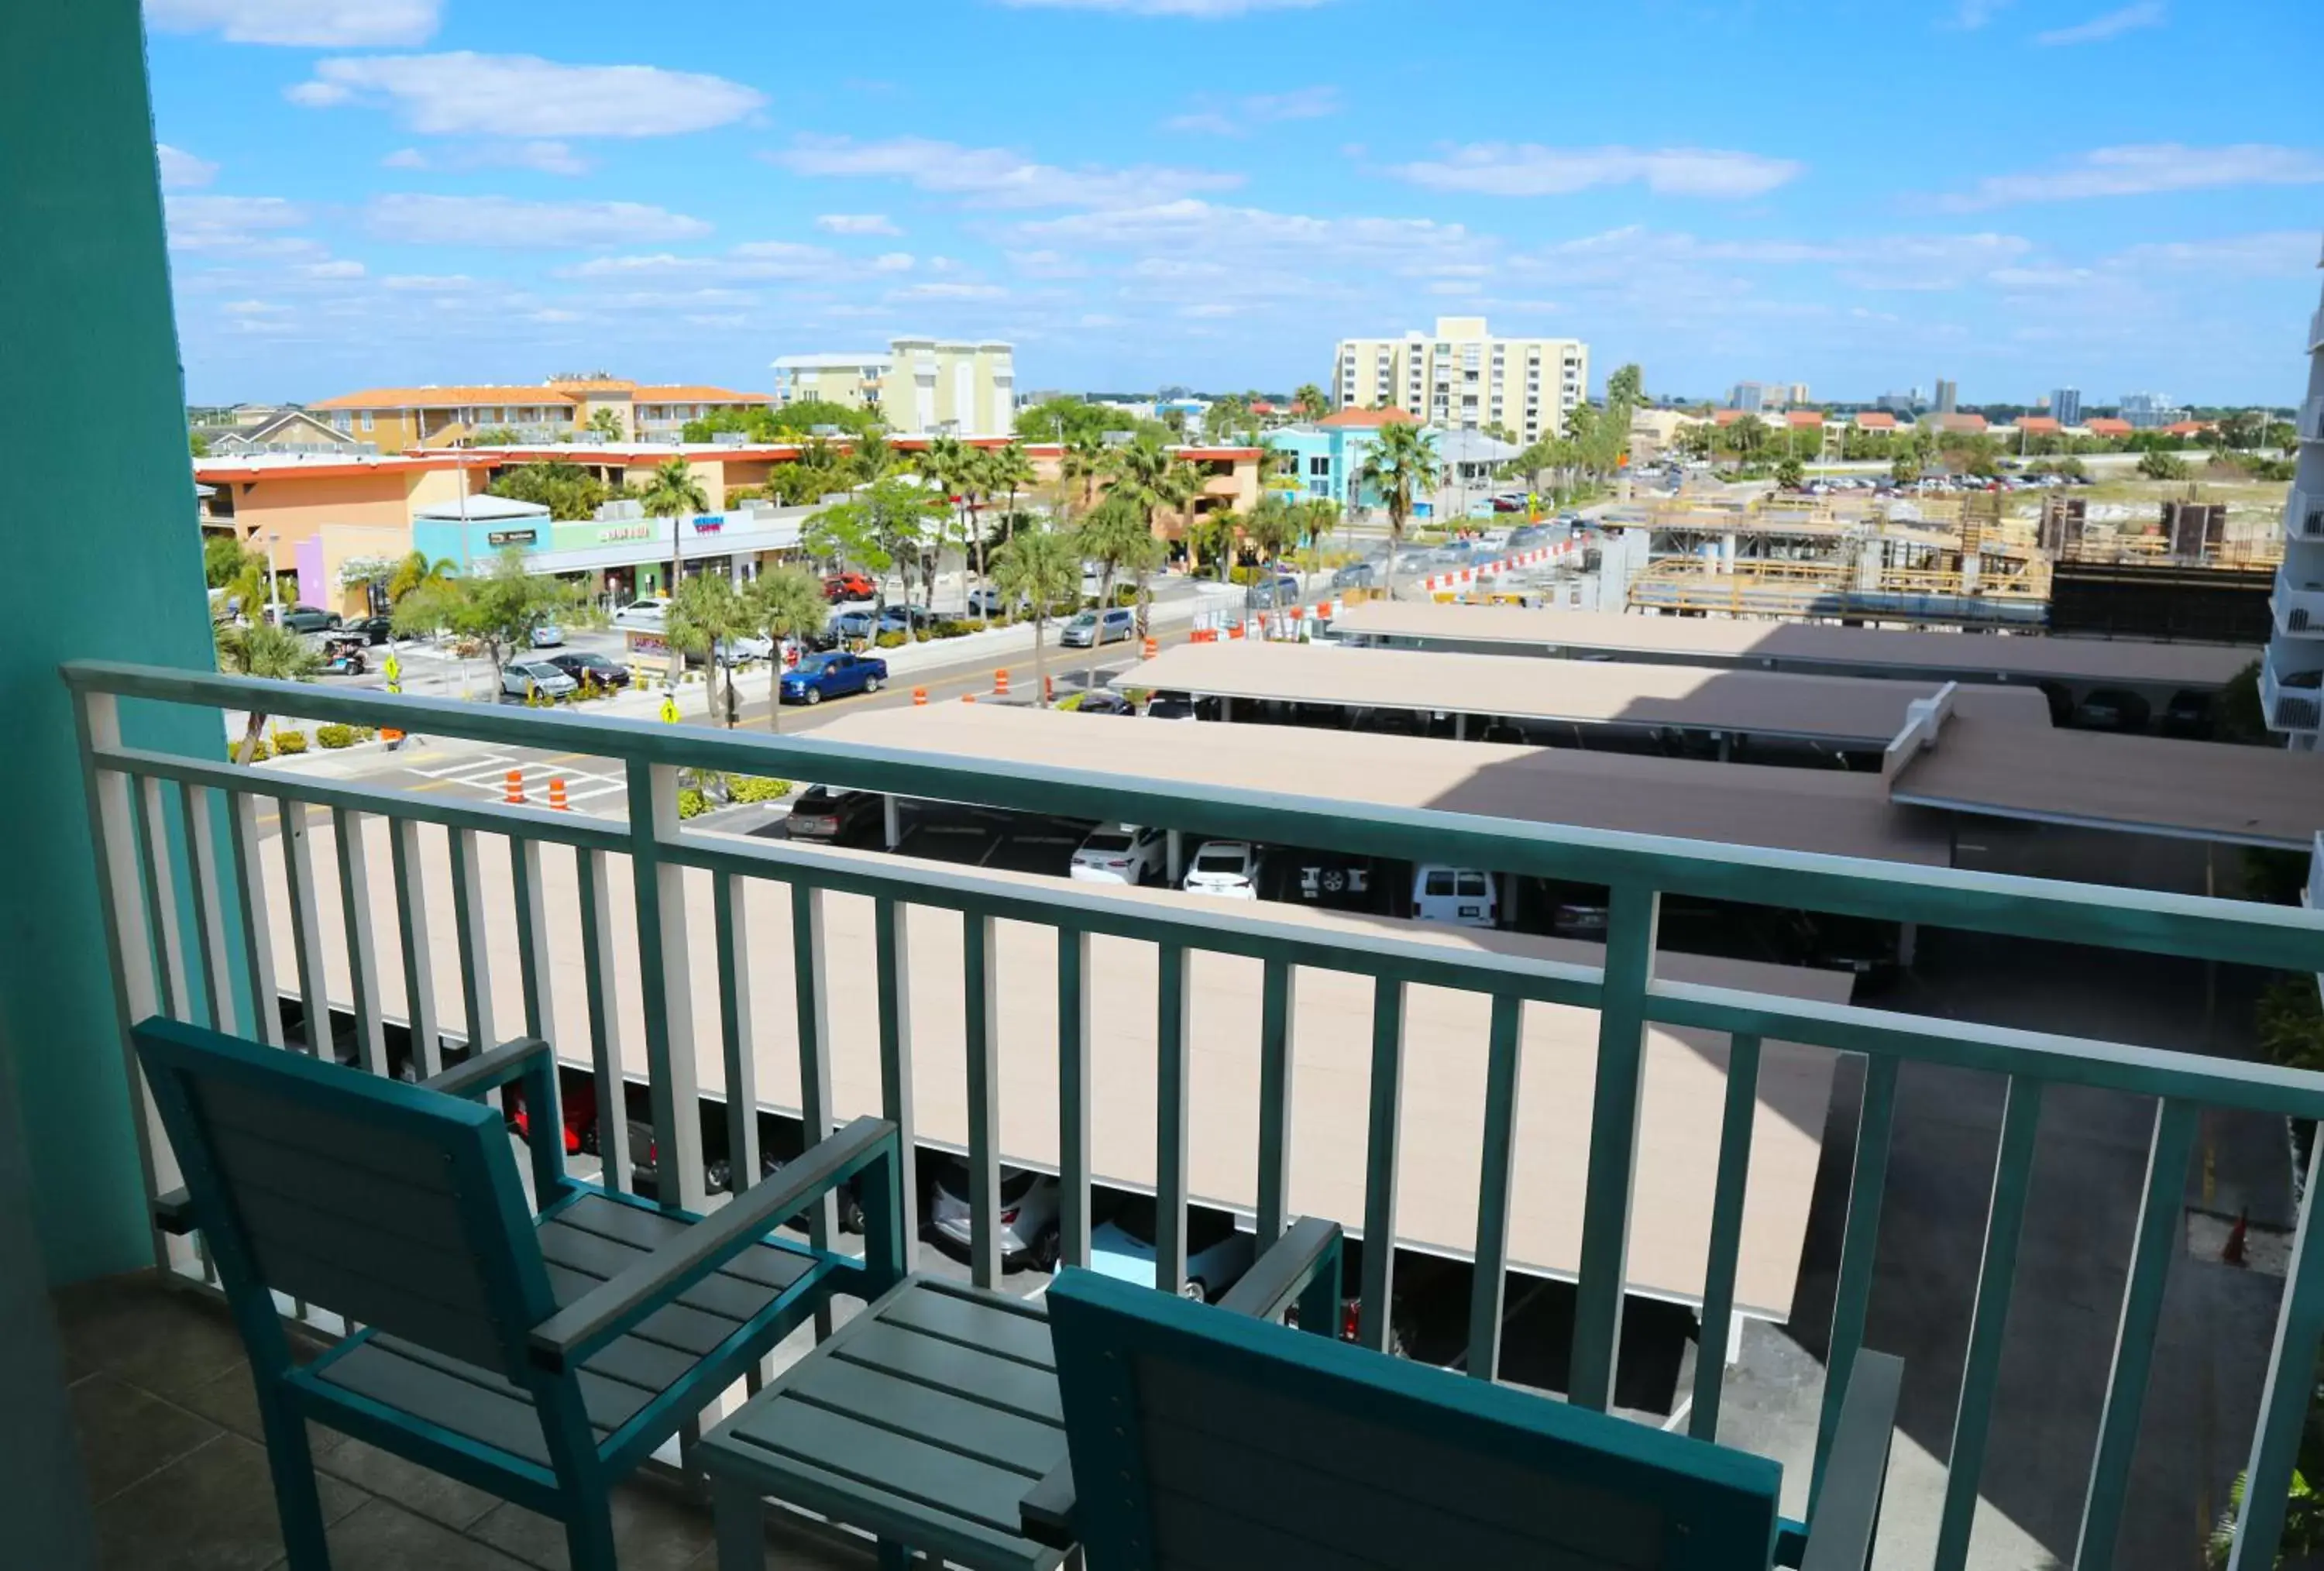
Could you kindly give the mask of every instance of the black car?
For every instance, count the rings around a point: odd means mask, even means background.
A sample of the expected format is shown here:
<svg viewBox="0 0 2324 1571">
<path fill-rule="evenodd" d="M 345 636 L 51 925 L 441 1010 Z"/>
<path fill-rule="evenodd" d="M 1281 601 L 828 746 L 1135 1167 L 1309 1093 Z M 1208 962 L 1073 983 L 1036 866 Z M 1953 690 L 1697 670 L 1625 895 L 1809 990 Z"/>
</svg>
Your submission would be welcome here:
<svg viewBox="0 0 2324 1571">
<path fill-rule="evenodd" d="M 2159 728 L 2164 735 L 2187 739 L 2208 740 L 2214 735 L 2216 728 L 2216 711 L 2212 696 L 2201 691 L 2183 689 L 2172 694 L 2163 714 Z"/>
<path fill-rule="evenodd" d="M 2072 724 L 2078 728 L 2138 734 L 2146 730 L 2152 709 L 2144 698 L 2126 689 L 2100 688 L 2090 691 L 2073 709 Z"/>
<path fill-rule="evenodd" d="M 628 667 L 604 655 L 593 652 L 566 651 L 544 657 L 546 662 L 572 679 L 576 684 L 587 682 L 601 688 L 623 688 L 631 684 L 633 675 Z"/>
<path fill-rule="evenodd" d="M 379 615 L 341 624 L 340 631 L 350 635 L 360 635 L 371 647 L 390 643 L 393 635 L 391 617 Z"/>
<path fill-rule="evenodd" d="M 280 623 L 288 631 L 302 633 L 317 633 L 337 628 L 343 620 L 339 615 L 311 605 L 298 604 L 281 613 Z"/>
<path fill-rule="evenodd" d="M 798 798 L 787 819 L 787 834 L 791 837 L 835 843 L 879 833 L 885 818 L 881 793 L 813 785 Z"/>
<path fill-rule="evenodd" d="M 1095 688 L 1084 692 L 1074 711 L 1085 715 L 1122 716 L 1136 716 L 1137 710 L 1125 697 L 1110 689 Z"/>
</svg>

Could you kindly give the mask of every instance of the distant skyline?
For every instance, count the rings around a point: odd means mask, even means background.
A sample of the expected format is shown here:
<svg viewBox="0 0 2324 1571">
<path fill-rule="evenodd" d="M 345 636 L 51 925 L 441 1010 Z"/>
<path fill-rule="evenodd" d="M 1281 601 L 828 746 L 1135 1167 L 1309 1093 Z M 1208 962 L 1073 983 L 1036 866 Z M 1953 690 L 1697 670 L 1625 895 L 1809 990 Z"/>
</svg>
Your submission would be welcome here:
<svg viewBox="0 0 2324 1571">
<path fill-rule="evenodd" d="M 1648 0 L 1573 14 L 1513 0 L 1439 8 L 1381 0 L 909 0 L 878 13 L 696 7 L 678 28 L 644 25 L 635 6 L 570 0 L 554 13 L 466 0 L 145 0 L 189 398 L 309 401 L 361 385 L 535 381 L 576 366 L 765 392 L 777 355 L 879 348 L 900 333 L 1010 339 L 1022 387 L 1289 387 L 1326 380 L 1337 339 L 1428 329 L 1436 315 L 1487 315 L 1499 333 L 1583 337 L 1598 376 L 1636 360 L 1650 391 L 1722 391 L 1775 369 L 1838 402 L 1955 378 L 1965 403 L 2027 403 L 2064 384 L 2102 407 L 2126 390 L 2163 385 L 2190 404 L 2296 402 L 2324 236 L 2324 139 L 2312 106 L 2324 13 L 2312 0 L 2247 0 L 2229 29 L 2190 0 L 1937 0 L 1899 13 L 1802 0 Z"/>
</svg>

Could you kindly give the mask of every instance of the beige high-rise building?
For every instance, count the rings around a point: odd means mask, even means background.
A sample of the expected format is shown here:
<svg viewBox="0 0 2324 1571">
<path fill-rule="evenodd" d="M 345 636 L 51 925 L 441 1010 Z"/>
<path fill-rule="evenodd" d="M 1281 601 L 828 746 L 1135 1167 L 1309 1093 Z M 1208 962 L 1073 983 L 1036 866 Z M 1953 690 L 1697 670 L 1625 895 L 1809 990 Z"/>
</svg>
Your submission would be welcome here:
<svg viewBox="0 0 2324 1571">
<path fill-rule="evenodd" d="M 1413 331 L 1399 338 L 1344 339 L 1338 346 L 1330 385 L 1339 408 L 1397 408 L 1430 424 L 1448 429 L 1505 428 L 1523 445 L 1563 432 L 1566 413 L 1584 401 L 1589 379 L 1588 346 L 1567 338 L 1501 338 L 1491 336 L 1483 317 L 1437 318 L 1434 336 Z"/>
<path fill-rule="evenodd" d="M 991 341 L 968 342 L 914 337 L 892 339 L 888 354 L 815 354 L 784 356 L 775 361 L 777 406 L 811 398 L 878 411 L 890 430 L 904 434 L 1005 435 L 1012 429 L 1015 411 L 1012 345 Z"/>
</svg>

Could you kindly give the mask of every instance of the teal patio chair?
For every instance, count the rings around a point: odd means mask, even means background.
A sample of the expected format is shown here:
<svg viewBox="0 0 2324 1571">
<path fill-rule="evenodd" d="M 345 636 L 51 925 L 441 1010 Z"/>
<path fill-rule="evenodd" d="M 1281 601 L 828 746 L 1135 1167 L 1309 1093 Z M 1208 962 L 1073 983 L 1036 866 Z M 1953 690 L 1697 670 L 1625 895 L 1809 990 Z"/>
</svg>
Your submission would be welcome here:
<svg viewBox="0 0 2324 1571">
<path fill-rule="evenodd" d="M 187 1186 L 156 1208 L 165 1229 L 201 1231 L 249 1353 L 290 1567 L 326 1571 L 329 1559 L 303 1420 L 314 1420 L 564 1522 L 575 1571 L 613 1571 L 609 1490 L 838 1289 L 874 1298 L 902 1275 L 897 1134 L 892 1123 L 860 1119 L 706 1219 L 577 1182 L 565 1174 L 553 1058 L 545 1042 L 527 1039 L 481 1053 L 417 1086 L 157 1018 L 132 1034 Z M 767 1235 L 816 1197 L 857 1174 L 868 1227 L 863 1261 Z M 351 1334 L 303 1368 L 292 1362 L 276 1295 L 343 1316 Z M 512 1081 L 523 1081 L 537 1213 L 528 1209 L 503 1114 L 473 1098 Z"/>
<path fill-rule="evenodd" d="M 1668 1571 L 1768 1571 L 1786 1525 L 1777 1516 L 1780 1465 L 1764 1458 L 1076 1271 L 1065 1271 L 1047 1294 L 1073 1485 L 1052 1474 L 1024 1503 L 1026 1525 L 1079 1539 L 1091 1571 L 1298 1566 L 1317 1571 L 1430 1571 L 1448 1566 L 1665 1568 Z M 1806 1533 L 1803 1565 L 1810 1571 L 1860 1571 L 1869 1561 L 1902 1364 L 1868 1350 L 1858 1354 L 1822 1495 Z"/>
</svg>

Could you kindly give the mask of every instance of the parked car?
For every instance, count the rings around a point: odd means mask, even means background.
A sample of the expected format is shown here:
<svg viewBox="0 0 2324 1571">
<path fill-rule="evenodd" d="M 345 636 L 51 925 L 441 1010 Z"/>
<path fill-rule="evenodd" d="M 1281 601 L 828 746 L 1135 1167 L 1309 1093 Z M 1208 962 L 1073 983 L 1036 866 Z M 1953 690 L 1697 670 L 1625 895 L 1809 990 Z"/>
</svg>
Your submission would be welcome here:
<svg viewBox="0 0 2324 1571">
<path fill-rule="evenodd" d="M 1334 590 L 1372 587 L 1378 582 L 1378 571 L 1374 563 L 1360 562 L 1342 567 L 1332 575 L 1331 585 Z"/>
<path fill-rule="evenodd" d="M 906 633 L 929 627 L 940 618 L 927 607 L 916 605 L 907 606 L 889 605 L 881 612 L 876 625 L 876 633 Z"/>
<path fill-rule="evenodd" d="M 1188 694 L 1161 691 L 1149 698 L 1145 709 L 1145 717 L 1156 719 L 1190 721 L 1201 718 L 1196 700 Z"/>
<path fill-rule="evenodd" d="M 1101 611 L 1084 611 L 1068 621 L 1058 633 L 1060 646 L 1069 648 L 1087 648 L 1132 638 L 1136 630 L 1134 611 L 1128 607 L 1115 607 Z"/>
<path fill-rule="evenodd" d="M 2206 741 L 2213 736 L 2216 727 L 2216 707 L 2211 694 L 2189 689 L 2174 692 L 2164 709 L 2159 727 L 2164 735 Z"/>
<path fill-rule="evenodd" d="M 2090 691 L 2074 707 L 2072 723 L 2076 727 L 2094 730 L 2137 733 L 2146 729 L 2152 708 L 2145 698 L 2126 689 L 2100 688 Z"/>
<path fill-rule="evenodd" d="M 547 661 L 517 660 L 510 662 L 503 671 L 502 688 L 503 697 L 525 699 L 536 693 L 548 698 L 562 697 L 576 690 L 578 685 L 575 679 Z"/>
<path fill-rule="evenodd" d="M 1179 1295 L 1200 1301 L 1216 1301 L 1249 1271 L 1257 1254 L 1254 1235 L 1238 1230 L 1231 1215 L 1207 1206 L 1191 1206 L 1187 1210 L 1185 1237 L 1185 1274 Z M 1091 1236 L 1090 1269 L 1102 1274 L 1149 1289 L 1156 1286 L 1157 1207 L 1152 1197 L 1130 1197 Z"/>
<path fill-rule="evenodd" d="M 618 627 L 659 633 L 665 631 L 669 602 L 662 597 L 645 597 L 632 602 L 613 613 L 612 623 Z"/>
<path fill-rule="evenodd" d="M 863 1233 L 864 1215 L 854 1179 L 843 1184 L 835 1193 L 838 1227 L 842 1233 Z M 713 1195 L 729 1192 L 732 1183 L 732 1162 L 729 1155 L 721 1155 L 706 1160 L 706 1190 Z M 761 1181 L 774 1176 L 788 1165 L 788 1159 L 776 1156 L 762 1144 L 759 1160 Z M 784 1220 L 781 1224 L 801 1233 L 807 1229 L 808 1215 L 804 1210 Z M 633 1132 L 632 1149 L 637 1150 Z"/>
<path fill-rule="evenodd" d="M 392 642 L 393 636 L 392 618 L 383 615 L 341 624 L 341 631 L 350 634 L 362 636 L 368 645 L 376 646 Z"/>
<path fill-rule="evenodd" d="M 879 621 L 874 613 L 867 608 L 843 612 L 835 615 L 828 624 L 829 632 L 842 638 L 869 640 L 879 629 Z"/>
<path fill-rule="evenodd" d="M 1124 825 L 1093 830 L 1073 854 L 1069 866 L 1069 878 L 1077 881 L 1135 885 L 1161 880 L 1167 875 L 1167 836 L 1163 829 Z"/>
<path fill-rule="evenodd" d="M 1094 688 L 1084 691 L 1074 712 L 1087 715 L 1136 716 L 1136 708 L 1123 695 L 1106 688 Z"/>
<path fill-rule="evenodd" d="M 1277 849 L 1268 859 L 1279 875 L 1278 897 L 1338 910 L 1370 910 L 1373 892 L 1373 869 L 1370 859 L 1334 850 Z"/>
<path fill-rule="evenodd" d="M 1047 1271 L 1056 1266 L 1060 1240 L 1060 1187 L 1056 1177 L 1006 1166 L 1001 1167 L 995 1218 L 1003 1262 L 1025 1262 Z M 949 1156 L 936 1163 L 933 1193 L 928 1213 L 929 1223 L 940 1236 L 965 1248 L 973 1245 L 970 1172 L 965 1160 Z"/>
<path fill-rule="evenodd" d="M 841 697 L 858 692 L 876 692 L 887 680 L 888 668 L 885 660 L 843 652 L 832 652 L 806 656 L 781 677 L 781 701 L 816 705 L 829 698 Z"/>
<path fill-rule="evenodd" d="M 278 620 L 281 625 L 289 631 L 300 633 L 312 633 L 337 628 L 343 621 L 339 615 L 311 605 L 296 604 L 280 613 Z"/>
<path fill-rule="evenodd" d="M 1297 605 L 1302 599 L 1298 578 L 1286 574 L 1253 584 L 1250 588 L 1250 603 L 1256 608 L 1268 609 Z"/>
<path fill-rule="evenodd" d="M 1253 901 L 1258 898 L 1257 883 L 1261 858 L 1258 848 L 1245 841 L 1207 841 L 1199 848 L 1181 884 L 1185 892 Z"/>
<path fill-rule="evenodd" d="M 827 576 L 823 581 L 823 592 L 827 602 L 835 604 L 851 601 L 871 600 L 876 596 L 877 587 L 868 575 L 851 571 Z"/>
<path fill-rule="evenodd" d="M 561 627 L 558 624 L 550 623 L 535 627 L 530 636 L 530 646 L 536 649 L 561 647 L 565 642 L 565 635 Z"/>
<path fill-rule="evenodd" d="M 969 615 L 998 615 L 1006 614 L 1010 608 L 1006 599 L 998 589 L 986 586 L 981 586 L 971 590 L 966 598 L 966 610 Z"/>
<path fill-rule="evenodd" d="M 604 655 L 593 652 L 567 651 L 549 656 L 546 662 L 562 671 L 578 685 L 585 679 L 601 688 L 622 688 L 630 685 L 633 675 L 628 667 Z"/>
<path fill-rule="evenodd" d="M 791 837 L 832 841 L 846 840 L 877 831 L 883 822 L 883 806 L 880 793 L 813 784 L 796 800 L 788 817 L 788 833 Z"/>
<path fill-rule="evenodd" d="M 1499 894 L 1493 876 L 1489 872 L 1427 864 L 1415 869 L 1412 893 L 1412 916 L 1417 919 L 1489 929 L 1499 925 Z"/>
<path fill-rule="evenodd" d="M 774 652 L 774 641 L 769 635 L 746 633 L 722 639 L 716 646 L 717 658 L 723 666 L 769 660 Z"/>
</svg>

